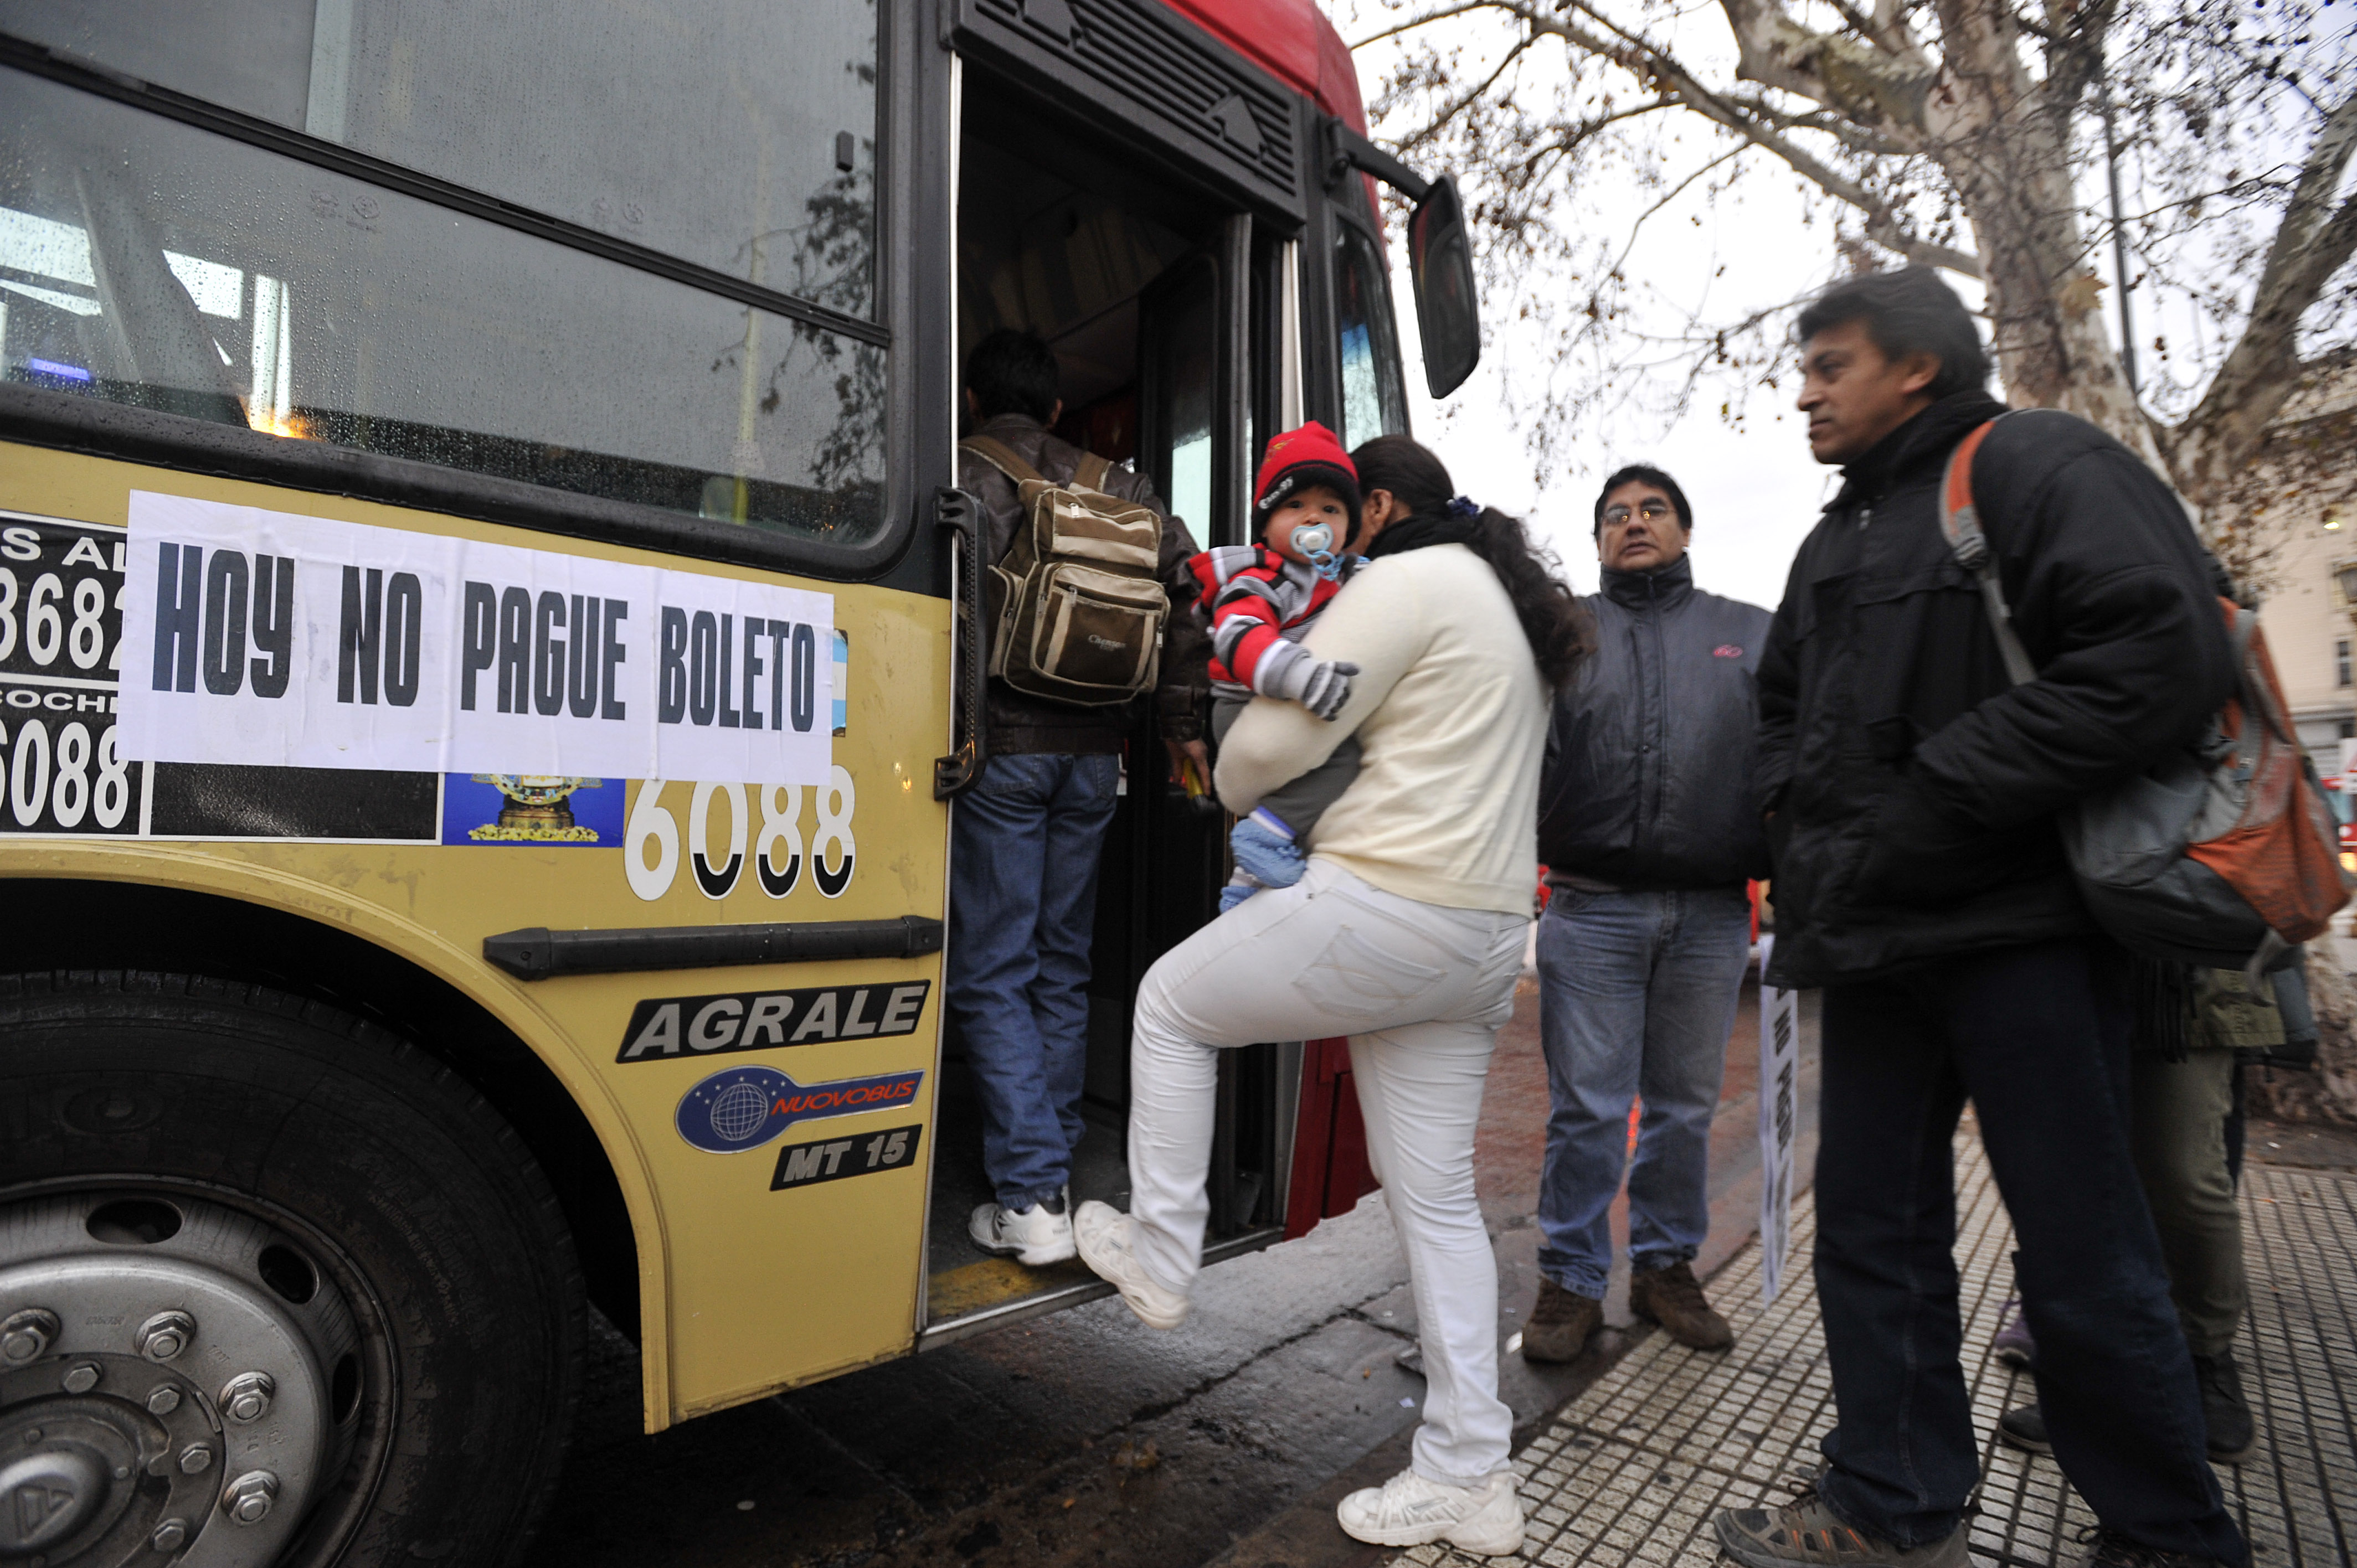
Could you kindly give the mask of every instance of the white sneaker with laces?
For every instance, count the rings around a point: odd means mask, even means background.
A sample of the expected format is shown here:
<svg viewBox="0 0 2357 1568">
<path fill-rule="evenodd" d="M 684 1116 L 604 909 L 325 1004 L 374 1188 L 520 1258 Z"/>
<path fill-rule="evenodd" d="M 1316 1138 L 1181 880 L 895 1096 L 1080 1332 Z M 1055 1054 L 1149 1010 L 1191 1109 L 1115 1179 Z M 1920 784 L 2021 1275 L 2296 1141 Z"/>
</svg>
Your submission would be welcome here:
<svg viewBox="0 0 2357 1568">
<path fill-rule="evenodd" d="M 1154 1281 L 1134 1253 L 1135 1220 L 1104 1203 L 1092 1200 L 1080 1205 L 1073 1220 L 1074 1240 L 1081 1258 L 1098 1276 L 1114 1284 L 1134 1313 L 1150 1327 L 1166 1331 L 1176 1327 L 1186 1318 L 1189 1305 L 1187 1297 Z"/>
<path fill-rule="evenodd" d="M 1504 1556 L 1517 1552 L 1524 1540 L 1524 1519 L 1512 1471 L 1492 1476 L 1476 1487 L 1463 1487 L 1429 1480 L 1410 1468 L 1394 1476 L 1380 1488 L 1365 1488 L 1348 1495 L 1337 1507 L 1338 1520 L 1344 1531 L 1356 1540 L 1378 1545 L 1406 1547 L 1445 1541 L 1476 1555 Z"/>
<path fill-rule="evenodd" d="M 1026 1267 L 1039 1267 L 1071 1259 L 1075 1255 L 1073 1225 L 1070 1213 L 1049 1213 L 1042 1203 L 1025 1209 L 1011 1209 L 994 1202 L 974 1208 L 969 1224 L 970 1236 L 982 1250 L 1001 1256 L 1013 1256 Z"/>
</svg>

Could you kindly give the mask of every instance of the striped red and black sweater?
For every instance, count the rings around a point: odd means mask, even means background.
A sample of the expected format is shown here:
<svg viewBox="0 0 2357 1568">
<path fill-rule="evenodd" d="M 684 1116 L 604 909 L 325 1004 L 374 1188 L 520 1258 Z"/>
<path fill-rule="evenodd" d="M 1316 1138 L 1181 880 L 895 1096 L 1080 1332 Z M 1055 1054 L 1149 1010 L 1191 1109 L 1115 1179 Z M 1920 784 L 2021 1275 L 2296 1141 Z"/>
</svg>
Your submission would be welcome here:
<svg viewBox="0 0 2357 1568">
<path fill-rule="evenodd" d="M 1187 567 L 1200 585 L 1200 603 L 1211 621 L 1213 650 L 1209 671 L 1214 689 L 1231 695 L 1274 693 L 1286 671 L 1297 660 L 1312 657 L 1297 640 L 1340 590 L 1340 583 L 1321 577 L 1310 565 L 1288 560 L 1263 544 L 1219 546 L 1190 557 Z"/>
</svg>

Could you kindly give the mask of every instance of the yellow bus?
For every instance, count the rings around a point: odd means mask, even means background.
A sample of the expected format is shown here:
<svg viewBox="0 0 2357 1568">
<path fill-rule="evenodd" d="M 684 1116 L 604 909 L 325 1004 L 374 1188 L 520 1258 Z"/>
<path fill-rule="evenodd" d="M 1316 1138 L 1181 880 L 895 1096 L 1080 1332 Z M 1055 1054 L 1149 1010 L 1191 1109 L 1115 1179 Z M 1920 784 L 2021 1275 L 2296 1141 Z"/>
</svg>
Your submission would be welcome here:
<svg viewBox="0 0 2357 1568">
<path fill-rule="evenodd" d="M 1102 1290 L 1078 1264 L 1035 1272 L 973 1251 L 962 1219 L 984 1189 L 973 1088 L 941 1002 L 949 811 L 981 773 L 979 548 L 953 480 L 959 344 L 1012 324 L 1055 344 L 1073 439 L 1146 472 L 1204 544 L 1241 540 L 1259 443 L 1308 416 L 1357 442 L 1408 422 L 1375 177 L 1405 190 L 1425 365 L 1440 394 L 1478 356 L 1469 255 L 1453 184 L 1421 179 L 1367 144 L 1348 52 L 1309 0 L 725 0 L 666 6 L 361 0 L 0 0 L 0 1556 L 14 1564 L 500 1563 L 527 1540 L 562 1465 L 589 1311 L 641 1345 L 648 1431 L 1088 1298 Z M 1128 1006 L 1144 967 L 1212 913 L 1226 822 L 1172 782 L 1140 729 L 1101 880 L 1079 1196 L 1121 1199 Z M 1333 1056 L 1293 1043 L 1239 1052 L 1222 1082 L 1212 1234 L 1219 1256 L 1262 1246 L 1357 1196 Z"/>
</svg>

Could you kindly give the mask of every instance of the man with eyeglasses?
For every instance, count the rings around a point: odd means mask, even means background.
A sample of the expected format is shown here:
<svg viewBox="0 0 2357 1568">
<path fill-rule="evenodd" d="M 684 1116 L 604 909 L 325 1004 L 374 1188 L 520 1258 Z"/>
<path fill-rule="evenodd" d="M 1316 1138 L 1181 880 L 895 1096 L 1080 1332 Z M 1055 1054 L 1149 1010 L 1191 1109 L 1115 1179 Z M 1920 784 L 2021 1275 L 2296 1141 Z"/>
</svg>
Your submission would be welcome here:
<svg viewBox="0 0 2357 1568">
<path fill-rule="evenodd" d="M 1726 1349 L 1733 1334 L 1705 1297 L 1690 1266 L 1706 1232 L 1708 1139 L 1751 933 L 1746 880 L 1767 870 L 1766 837 L 1752 802 L 1756 671 L 1771 618 L 1767 610 L 1696 590 L 1687 553 L 1692 511 L 1679 485 L 1661 469 L 1632 465 L 1611 475 L 1595 504 L 1601 590 L 1587 601 L 1599 626 L 1598 650 L 1555 703 L 1541 797 L 1540 849 L 1551 889 L 1538 940 L 1542 1031 L 1552 1098 L 1540 1201 L 1540 1294 L 1522 1337 L 1527 1360 L 1573 1360 L 1599 1325 L 1612 1259 L 1609 1211 L 1628 1167 L 1631 1310 L 1695 1349 Z M 1627 1159 L 1630 1109 L 1643 1101 L 1633 1165 Z"/>
</svg>

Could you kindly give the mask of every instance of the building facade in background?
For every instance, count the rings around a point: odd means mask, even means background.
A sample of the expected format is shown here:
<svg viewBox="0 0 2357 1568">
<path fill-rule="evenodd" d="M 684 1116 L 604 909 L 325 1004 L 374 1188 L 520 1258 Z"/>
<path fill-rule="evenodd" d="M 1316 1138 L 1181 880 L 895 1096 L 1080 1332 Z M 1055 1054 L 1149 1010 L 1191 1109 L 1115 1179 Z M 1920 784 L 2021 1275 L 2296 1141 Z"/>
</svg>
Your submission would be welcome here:
<svg viewBox="0 0 2357 1568">
<path fill-rule="evenodd" d="M 2357 736 L 2357 687 L 2352 687 L 2352 653 L 2357 653 L 2357 625 L 2335 573 L 2357 560 L 2357 506 L 2347 498 L 2357 478 L 2357 360 L 2350 360 L 2317 386 L 2295 393 L 2269 435 L 2250 494 L 2273 515 L 2266 523 L 2273 549 L 2261 575 L 2268 583 L 2260 615 L 2269 646 L 2297 729 L 2321 777 L 2340 774 L 2342 741 Z"/>
</svg>

